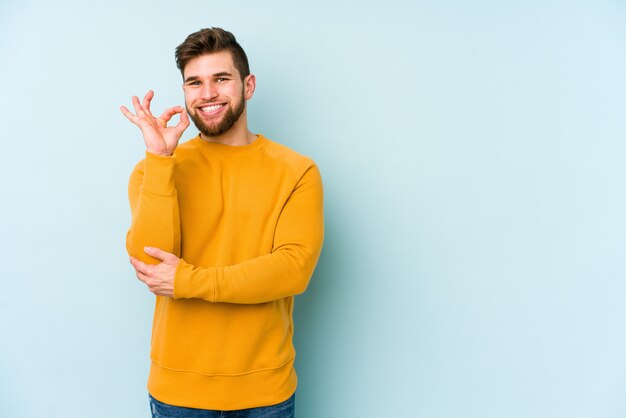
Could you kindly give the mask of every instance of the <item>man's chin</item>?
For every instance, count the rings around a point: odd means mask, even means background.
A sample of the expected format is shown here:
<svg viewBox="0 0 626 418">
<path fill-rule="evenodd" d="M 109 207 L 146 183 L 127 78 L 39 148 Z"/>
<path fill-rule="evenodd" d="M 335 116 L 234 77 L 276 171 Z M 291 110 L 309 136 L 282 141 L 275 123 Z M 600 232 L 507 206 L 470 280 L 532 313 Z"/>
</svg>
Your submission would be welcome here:
<svg viewBox="0 0 626 418">
<path fill-rule="evenodd" d="M 212 137 L 219 136 L 226 132 L 229 129 L 226 129 L 218 123 L 214 125 L 210 126 L 200 121 L 193 120 L 195 127 L 201 132 L 203 136 L 208 137 Z"/>
<path fill-rule="evenodd" d="M 226 129 L 218 127 L 217 127 L 213 129 L 209 129 L 206 127 L 202 127 L 202 128 L 196 125 L 196 126 L 204 138 L 205 137 L 217 137 L 222 135 L 226 133 L 231 128 L 229 127 Z"/>
</svg>

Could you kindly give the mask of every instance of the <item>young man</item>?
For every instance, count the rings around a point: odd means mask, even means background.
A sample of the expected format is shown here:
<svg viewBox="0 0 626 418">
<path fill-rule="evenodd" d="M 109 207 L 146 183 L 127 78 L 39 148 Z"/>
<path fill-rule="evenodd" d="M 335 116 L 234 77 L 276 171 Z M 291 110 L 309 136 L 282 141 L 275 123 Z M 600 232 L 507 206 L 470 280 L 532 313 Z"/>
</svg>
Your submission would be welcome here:
<svg viewBox="0 0 626 418">
<path fill-rule="evenodd" d="M 152 331 L 151 366 L 148 384 L 153 416 L 211 416 L 266 417 L 293 417 L 295 382 L 292 314 L 295 295 L 304 292 L 317 262 L 323 242 L 323 217 L 322 184 L 318 169 L 312 160 L 247 129 L 247 102 L 253 95 L 257 79 L 250 73 L 245 53 L 231 33 L 217 27 L 192 33 L 176 50 L 176 63 L 182 74 L 186 110 L 179 106 L 167 109 L 158 119 L 149 110 L 154 93 L 149 90 L 141 103 L 135 95 L 132 99 L 134 114 L 122 105 L 122 113 L 141 130 L 147 150 L 145 157 L 133 170 L 129 184 L 129 197 L 133 221 L 127 235 L 127 249 L 137 276 L 157 297 Z M 179 146 L 181 135 L 190 124 L 189 116 L 201 133 Z M 178 124 L 169 127 L 168 123 L 175 114 L 181 115 Z"/>
</svg>

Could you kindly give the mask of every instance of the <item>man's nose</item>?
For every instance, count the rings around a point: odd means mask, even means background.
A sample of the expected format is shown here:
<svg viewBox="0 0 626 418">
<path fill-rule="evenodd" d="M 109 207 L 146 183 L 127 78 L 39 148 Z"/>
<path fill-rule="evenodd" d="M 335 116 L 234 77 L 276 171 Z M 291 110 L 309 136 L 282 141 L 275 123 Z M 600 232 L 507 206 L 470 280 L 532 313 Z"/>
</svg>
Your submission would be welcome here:
<svg viewBox="0 0 626 418">
<path fill-rule="evenodd" d="M 217 90 L 215 86 L 211 83 L 205 83 L 202 87 L 202 99 L 207 100 L 217 97 Z"/>
</svg>

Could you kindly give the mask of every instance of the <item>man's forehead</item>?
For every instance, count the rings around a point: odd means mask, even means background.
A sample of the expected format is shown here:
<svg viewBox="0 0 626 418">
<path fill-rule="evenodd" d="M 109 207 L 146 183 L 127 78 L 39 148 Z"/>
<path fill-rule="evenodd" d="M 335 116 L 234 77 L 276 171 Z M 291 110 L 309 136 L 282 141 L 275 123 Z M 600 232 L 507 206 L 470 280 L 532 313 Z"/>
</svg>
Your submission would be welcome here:
<svg viewBox="0 0 626 418">
<path fill-rule="evenodd" d="M 234 64 L 231 53 L 228 51 L 221 51 L 216 53 L 204 54 L 189 60 L 185 67 L 184 74 L 185 78 L 203 76 L 225 75 L 226 74 L 234 75 L 238 74 L 237 70 Z"/>
</svg>

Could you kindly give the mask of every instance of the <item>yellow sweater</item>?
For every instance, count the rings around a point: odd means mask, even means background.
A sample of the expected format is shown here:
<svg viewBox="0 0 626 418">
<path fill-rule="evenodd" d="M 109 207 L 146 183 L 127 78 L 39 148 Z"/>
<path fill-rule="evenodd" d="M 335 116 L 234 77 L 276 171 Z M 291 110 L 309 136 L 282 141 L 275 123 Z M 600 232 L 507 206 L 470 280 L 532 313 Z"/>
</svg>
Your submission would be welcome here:
<svg viewBox="0 0 626 418">
<path fill-rule="evenodd" d="M 228 410 L 271 405 L 287 400 L 296 390 L 296 376 L 293 366 L 295 351 L 292 342 L 294 296 L 305 290 L 319 257 L 323 239 L 323 202 L 321 178 L 318 169 L 312 160 L 259 135 L 253 143 L 245 146 L 231 146 L 206 142 L 198 136 L 178 146 L 172 157 L 162 157 L 149 153 L 135 168 L 129 181 L 129 197 L 132 214 L 132 223 L 127 235 L 128 253 L 150 264 L 159 262 L 143 252 L 145 246 L 157 247 L 181 257 L 174 280 L 174 298 L 157 296 L 152 330 L 151 363 L 148 390 L 156 399 L 169 404 L 194 408 Z"/>
</svg>

